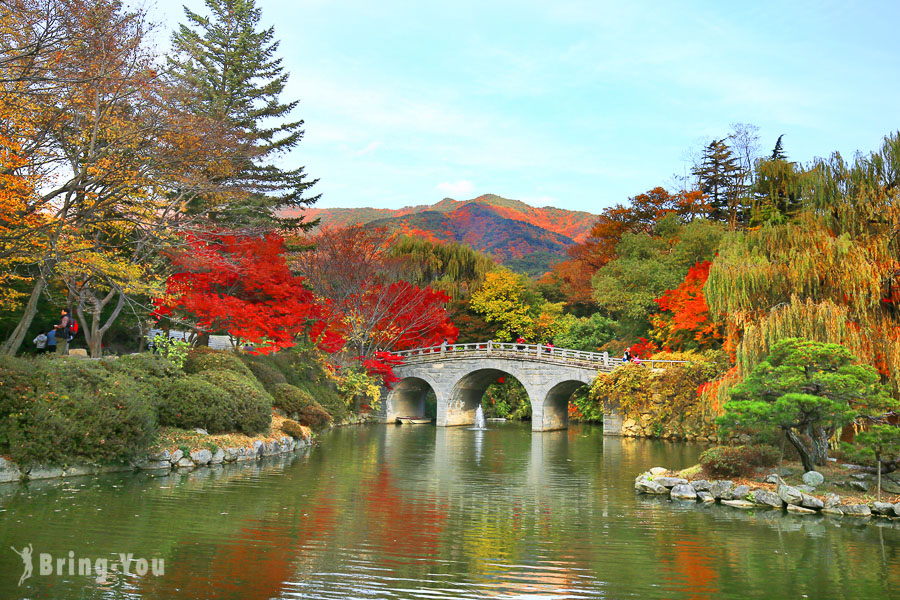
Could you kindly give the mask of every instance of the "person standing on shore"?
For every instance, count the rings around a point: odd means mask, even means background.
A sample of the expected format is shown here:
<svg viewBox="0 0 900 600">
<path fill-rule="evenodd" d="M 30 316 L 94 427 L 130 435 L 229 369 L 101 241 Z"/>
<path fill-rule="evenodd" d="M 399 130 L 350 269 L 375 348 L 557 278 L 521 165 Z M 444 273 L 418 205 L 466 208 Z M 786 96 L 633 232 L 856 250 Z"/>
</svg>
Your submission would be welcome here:
<svg viewBox="0 0 900 600">
<path fill-rule="evenodd" d="M 34 338 L 33 342 L 35 345 L 38 354 L 42 354 L 46 352 L 47 348 L 48 337 L 45 333 L 41 332 Z"/>
<path fill-rule="evenodd" d="M 68 355 L 68 342 L 70 339 L 72 318 L 71 318 L 69 309 L 61 309 L 61 319 L 59 324 L 55 326 L 57 342 L 57 354 Z"/>
<path fill-rule="evenodd" d="M 51 325 L 48 332 L 46 333 L 47 343 L 46 353 L 56 353 L 57 348 L 57 344 L 56 333 L 55 325 Z"/>
</svg>

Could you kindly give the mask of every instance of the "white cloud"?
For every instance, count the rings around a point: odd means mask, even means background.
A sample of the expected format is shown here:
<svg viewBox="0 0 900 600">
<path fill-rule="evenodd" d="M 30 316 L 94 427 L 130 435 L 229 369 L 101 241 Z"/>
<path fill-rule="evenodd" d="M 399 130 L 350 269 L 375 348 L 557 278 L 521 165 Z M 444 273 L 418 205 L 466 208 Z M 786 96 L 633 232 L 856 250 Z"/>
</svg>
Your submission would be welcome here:
<svg viewBox="0 0 900 600">
<path fill-rule="evenodd" d="M 438 190 L 445 193 L 451 197 L 464 197 L 470 195 L 474 190 L 474 186 L 473 182 L 466 180 L 460 180 L 453 182 L 444 182 L 440 183 L 436 186 Z"/>
<path fill-rule="evenodd" d="M 369 153 L 374 151 L 382 145 L 381 142 L 373 141 L 363 148 L 352 153 L 356 156 L 362 156 Z"/>
</svg>

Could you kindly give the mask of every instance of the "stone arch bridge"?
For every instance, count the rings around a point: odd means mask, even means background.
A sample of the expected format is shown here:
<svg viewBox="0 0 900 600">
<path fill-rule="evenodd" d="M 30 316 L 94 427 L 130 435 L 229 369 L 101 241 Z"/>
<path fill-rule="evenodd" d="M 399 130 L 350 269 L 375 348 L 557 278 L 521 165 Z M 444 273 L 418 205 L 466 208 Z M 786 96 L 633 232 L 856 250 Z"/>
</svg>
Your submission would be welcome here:
<svg viewBox="0 0 900 600">
<path fill-rule="evenodd" d="M 432 389 L 437 401 L 437 427 L 474 424 L 476 410 L 487 387 L 501 376 L 513 376 L 523 385 L 532 404 L 532 431 L 548 431 L 568 428 L 568 400 L 579 387 L 590 384 L 599 372 L 608 372 L 623 363 L 621 359 L 609 357 L 608 353 L 593 353 L 541 345 L 485 342 L 465 344 L 443 344 L 439 346 L 398 352 L 404 359 L 404 363 L 393 370 L 400 381 L 382 396 L 381 416 L 389 423 L 403 416 L 424 416 L 426 394 Z M 621 417 L 615 413 L 604 414 L 604 432 L 617 432 L 621 430 Z"/>
</svg>

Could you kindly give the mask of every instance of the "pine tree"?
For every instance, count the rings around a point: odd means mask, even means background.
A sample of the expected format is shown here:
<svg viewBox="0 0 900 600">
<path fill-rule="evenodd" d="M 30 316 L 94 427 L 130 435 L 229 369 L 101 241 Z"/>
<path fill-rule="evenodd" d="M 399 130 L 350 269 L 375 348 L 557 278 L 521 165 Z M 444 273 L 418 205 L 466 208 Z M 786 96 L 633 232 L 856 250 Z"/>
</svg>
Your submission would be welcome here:
<svg viewBox="0 0 900 600">
<path fill-rule="evenodd" d="M 713 219 L 728 221 L 734 226 L 736 222 L 743 220 L 743 212 L 740 206 L 741 191 L 740 187 L 741 171 L 739 159 L 726 144 L 724 139 L 710 141 L 709 145 L 704 149 L 700 162 L 692 168 L 692 173 L 697 179 L 699 190 L 708 196 L 711 210 L 710 214 Z"/>
<path fill-rule="evenodd" d="M 783 133 L 777 139 L 770 158 L 758 162 L 756 178 L 752 187 L 755 201 L 754 220 L 758 222 L 764 222 L 778 215 L 785 217 L 793 217 L 801 209 L 802 187 L 804 176 L 803 169 L 796 163 L 789 161 L 782 145 Z"/>
<path fill-rule="evenodd" d="M 271 163 L 273 158 L 296 147 L 303 137 L 303 120 L 290 120 L 290 116 L 299 101 L 283 102 L 279 99 L 289 77 L 276 55 L 279 45 L 274 39 L 274 28 L 259 29 L 261 13 L 253 0 L 205 0 L 210 16 L 202 16 L 185 7 L 186 22 L 172 36 L 173 55 L 169 57 L 170 75 L 186 89 L 192 111 L 220 123 L 236 141 L 235 150 L 223 163 L 218 179 L 240 199 L 211 215 L 218 223 L 225 222 L 236 227 L 295 229 L 303 227 L 302 219 L 296 217 L 297 211 L 315 202 L 319 196 L 304 197 L 304 193 L 318 180 L 309 180 L 303 166 L 285 170 Z M 277 214 L 282 209 L 288 216 Z"/>
<path fill-rule="evenodd" d="M 787 161 L 787 156 L 783 150 L 782 143 L 783 133 L 777 139 L 776 144 L 774 148 L 771 156 L 771 160 L 776 160 Z"/>
</svg>

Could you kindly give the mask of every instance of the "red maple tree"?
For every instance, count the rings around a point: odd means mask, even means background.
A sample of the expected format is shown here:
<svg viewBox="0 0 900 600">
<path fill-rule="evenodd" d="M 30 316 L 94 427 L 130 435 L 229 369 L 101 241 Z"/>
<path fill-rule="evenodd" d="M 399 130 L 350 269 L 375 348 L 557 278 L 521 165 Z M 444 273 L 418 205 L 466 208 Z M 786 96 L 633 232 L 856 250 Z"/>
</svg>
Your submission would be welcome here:
<svg viewBox="0 0 900 600">
<path fill-rule="evenodd" d="M 446 307 L 450 299 L 444 292 L 427 287 L 422 288 L 403 280 L 411 265 L 389 253 L 392 236 L 384 229 L 355 226 L 342 229 L 322 228 L 317 235 L 305 241 L 313 249 L 299 253 L 292 257 L 295 268 L 305 275 L 316 296 L 327 301 L 328 311 L 326 317 L 328 324 L 346 339 L 348 354 L 362 361 L 378 360 L 376 354 L 411 348 L 436 345 L 445 340 L 452 342 L 457 339 L 458 331 L 449 318 Z"/>
<path fill-rule="evenodd" d="M 195 236 L 187 238 L 186 250 L 170 254 L 178 271 L 168 278 L 165 297 L 154 300 L 156 317 L 182 318 L 199 331 L 208 333 L 225 332 L 233 339 L 237 348 L 246 343 L 253 344 L 253 353 L 268 353 L 294 345 L 299 336 L 304 335 L 315 341 L 321 349 L 331 352 L 338 350 L 343 344 L 341 337 L 326 327 L 326 309 L 303 284 L 303 278 L 291 274 L 284 257 L 284 240 L 276 234 L 258 237 L 221 233 L 215 233 L 202 238 Z"/>
<path fill-rule="evenodd" d="M 639 337 L 638 342 L 631 345 L 630 347 L 630 351 L 633 356 L 642 359 L 648 359 L 659 350 L 655 343 L 643 337 Z"/>
<path fill-rule="evenodd" d="M 673 290 L 668 290 L 656 301 L 662 312 L 654 316 L 651 320 L 653 327 L 650 336 L 659 341 L 666 350 L 710 349 L 721 345 L 722 335 L 721 327 L 712 321 L 703 292 L 703 288 L 708 278 L 711 261 L 705 261 L 690 268 L 683 282 Z"/>
</svg>

